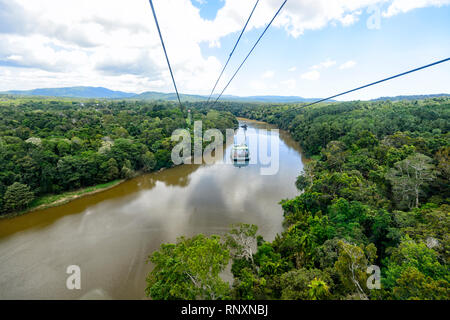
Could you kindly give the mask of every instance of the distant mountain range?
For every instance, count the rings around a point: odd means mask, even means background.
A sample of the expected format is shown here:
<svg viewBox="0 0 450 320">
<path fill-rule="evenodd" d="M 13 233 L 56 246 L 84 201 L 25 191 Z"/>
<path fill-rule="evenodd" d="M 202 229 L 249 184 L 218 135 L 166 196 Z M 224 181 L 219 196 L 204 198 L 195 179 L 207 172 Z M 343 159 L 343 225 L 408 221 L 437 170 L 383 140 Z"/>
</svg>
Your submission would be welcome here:
<svg viewBox="0 0 450 320">
<path fill-rule="evenodd" d="M 222 95 L 221 100 L 229 101 L 244 102 L 261 102 L 284 103 L 307 102 L 312 102 L 318 100 L 313 98 L 306 98 L 295 96 L 254 96 L 244 97 L 228 95 Z M 155 100 L 177 101 L 177 97 L 175 93 L 147 92 L 140 94 L 130 98 L 132 99 Z M 195 102 L 198 101 L 206 101 L 208 97 L 200 95 L 193 95 L 181 94 L 180 98 L 185 101 Z M 217 94 L 212 97 L 217 99 Z"/>
<path fill-rule="evenodd" d="M 133 93 L 129 93 L 118 91 L 113 91 L 106 88 L 100 87 L 79 87 L 50 88 L 37 89 L 25 91 L 13 90 L 14 91 L 1 92 L 4 94 L 18 95 L 33 96 L 45 96 L 58 97 L 81 98 L 99 98 L 118 99 L 129 98 L 137 95 Z"/>
<path fill-rule="evenodd" d="M 0 92 L 2 94 L 29 96 L 67 97 L 68 98 L 78 98 L 115 99 L 150 100 L 177 101 L 176 93 L 146 92 L 139 94 L 119 91 L 115 91 L 101 87 L 87 87 L 81 86 L 79 87 L 47 88 L 30 90 L 24 91 L 16 90 Z M 306 98 L 295 96 L 255 96 L 243 97 L 228 95 L 224 95 L 221 99 L 226 101 L 245 102 L 274 103 L 292 103 L 313 102 L 319 100 L 314 98 Z M 378 101 L 389 100 L 393 101 L 406 100 L 414 100 L 439 97 L 445 96 L 446 97 L 450 96 L 449 94 L 435 94 L 433 95 L 416 95 L 410 96 L 382 97 L 371 101 Z M 207 100 L 208 96 L 197 95 L 181 94 L 180 96 L 183 101 L 196 102 Z"/>
<path fill-rule="evenodd" d="M 145 92 L 143 93 L 134 95 L 131 99 L 144 100 L 156 100 L 173 101 L 177 101 L 177 97 L 176 93 L 172 93 L 150 92 Z M 203 101 L 207 100 L 207 97 L 199 95 L 180 94 L 180 98 L 184 101 L 188 101 L 193 102 Z"/>
<path fill-rule="evenodd" d="M 419 100 L 435 98 L 442 97 L 450 97 L 450 94 L 432 94 L 430 95 L 413 95 L 405 96 L 385 97 L 381 97 L 370 101 L 385 101 L 389 100 L 392 101 L 411 100 Z"/>
<path fill-rule="evenodd" d="M 0 92 L 2 94 L 29 96 L 67 97 L 68 98 L 86 98 L 109 99 L 155 100 L 176 101 L 177 97 L 175 93 L 145 92 L 140 94 L 110 90 L 102 87 L 65 87 L 63 88 L 46 88 L 22 91 L 16 90 Z M 316 99 L 291 96 L 257 96 L 243 97 L 228 95 L 224 95 L 221 99 L 226 101 L 255 102 L 291 103 L 300 102 L 311 102 L 316 100 Z M 195 102 L 206 101 L 208 97 L 200 95 L 181 94 L 180 97 L 183 101 Z"/>
</svg>

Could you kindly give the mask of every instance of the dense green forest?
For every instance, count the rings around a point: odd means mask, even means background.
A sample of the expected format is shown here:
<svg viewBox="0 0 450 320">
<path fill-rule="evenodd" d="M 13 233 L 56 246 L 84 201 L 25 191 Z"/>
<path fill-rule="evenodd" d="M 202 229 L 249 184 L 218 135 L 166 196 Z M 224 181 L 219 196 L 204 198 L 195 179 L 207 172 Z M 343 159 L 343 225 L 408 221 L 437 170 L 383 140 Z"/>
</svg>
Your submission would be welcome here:
<svg viewBox="0 0 450 320">
<path fill-rule="evenodd" d="M 257 235 L 257 226 L 235 225 L 226 236 L 210 236 L 198 235 L 190 239 L 180 238 L 176 244 L 165 244 L 148 258 L 155 266 L 147 278 L 147 294 L 156 299 L 450 299 L 449 245 L 450 209 L 450 98 L 435 98 L 418 101 L 337 103 L 304 108 L 299 105 L 245 105 L 225 102 L 215 107 L 218 111 L 231 111 L 234 115 L 269 122 L 289 131 L 300 144 L 311 159 L 297 180 L 299 197 L 280 201 L 284 212 L 285 231 L 269 243 Z M 381 269 L 381 289 L 369 290 L 367 283 L 377 284 L 370 279 L 373 264 Z M 231 288 L 219 276 L 232 260 L 233 284 Z M 197 108 L 206 112 L 209 108 L 204 105 Z"/>
<path fill-rule="evenodd" d="M 231 113 L 212 110 L 205 112 L 192 110 L 191 122 L 187 121 L 189 111 L 183 110 L 171 103 L 159 102 L 139 102 L 80 100 L 40 98 L 24 98 L 9 96 L 2 96 L 0 102 L 0 215 L 24 210 L 40 197 L 49 194 L 56 194 L 67 191 L 133 177 L 139 172 L 149 172 L 172 166 L 171 151 L 175 143 L 170 138 L 173 131 L 180 128 L 192 129 L 192 123 L 196 120 L 203 120 L 203 129 L 216 128 L 223 130 L 236 127 L 237 121 Z"/>
</svg>

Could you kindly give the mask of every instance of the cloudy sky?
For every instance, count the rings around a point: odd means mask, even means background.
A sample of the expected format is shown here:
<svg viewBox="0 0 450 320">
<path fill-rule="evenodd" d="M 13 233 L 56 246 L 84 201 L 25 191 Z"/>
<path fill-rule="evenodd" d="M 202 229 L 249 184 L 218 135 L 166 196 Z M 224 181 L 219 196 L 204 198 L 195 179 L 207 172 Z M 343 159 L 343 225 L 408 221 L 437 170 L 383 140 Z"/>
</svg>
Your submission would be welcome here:
<svg viewBox="0 0 450 320">
<path fill-rule="evenodd" d="M 306 97 L 323 97 L 364 84 L 438 60 L 450 57 L 450 0 L 289 0 L 284 9 L 226 93 L 238 95 L 294 95 Z M 133 92 L 156 91 L 173 92 L 170 78 L 149 5 L 148 0 L 0 0 L 0 91 L 16 89 L 74 86 L 103 86 L 111 89 Z M 154 0 L 155 6 L 179 90 L 184 93 L 208 94 L 229 54 L 256 0 Z M 427 70 L 343 97 L 343 99 L 366 99 L 381 96 L 413 94 L 450 93 L 450 62 Z M 284 0 L 260 0 L 259 5 L 219 87 L 222 88 Z"/>
</svg>

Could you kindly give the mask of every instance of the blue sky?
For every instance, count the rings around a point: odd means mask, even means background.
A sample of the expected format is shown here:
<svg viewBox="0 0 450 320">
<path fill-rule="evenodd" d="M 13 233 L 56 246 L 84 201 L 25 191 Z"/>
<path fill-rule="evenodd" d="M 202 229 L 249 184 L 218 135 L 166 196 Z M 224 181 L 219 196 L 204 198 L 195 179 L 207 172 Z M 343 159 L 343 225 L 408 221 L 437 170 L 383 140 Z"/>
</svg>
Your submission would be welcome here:
<svg viewBox="0 0 450 320">
<path fill-rule="evenodd" d="M 307 97 L 324 97 L 438 60 L 450 57 L 450 0 L 288 0 L 288 3 L 225 94 L 244 95 L 293 95 Z M 82 85 L 100 86 L 131 92 L 155 91 L 172 92 L 173 88 L 147 1 L 133 1 L 125 4 L 121 1 L 55 0 L 0 0 L 0 90 L 25 89 Z M 251 0 L 153 0 L 180 91 L 193 94 L 208 94 L 229 54 L 255 2 Z M 340 99 L 368 99 L 384 96 L 415 94 L 450 93 L 450 62 L 346 96 Z M 218 88 L 222 89 L 280 5 L 283 0 L 261 0 L 244 36 Z M 378 28 L 367 22 L 379 21 Z"/>
<path fill-rule="evenodd" d="M 213 1 L 201 0 L 192 0 L 192 4 L 199 9 L 200 9 L 200 14 L 202 18 L 210 20 L 214 20 L 219 10 L 224 7 L 225 3 L 224 1 L 220 0 Z"/>
</svg>

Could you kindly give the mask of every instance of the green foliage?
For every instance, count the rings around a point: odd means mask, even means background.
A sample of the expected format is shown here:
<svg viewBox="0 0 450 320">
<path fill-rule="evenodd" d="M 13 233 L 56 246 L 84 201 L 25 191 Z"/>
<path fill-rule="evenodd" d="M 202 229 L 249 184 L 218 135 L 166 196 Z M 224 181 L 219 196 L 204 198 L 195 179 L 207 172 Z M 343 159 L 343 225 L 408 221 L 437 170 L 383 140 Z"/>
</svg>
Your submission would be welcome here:
<svg viewBox="0 0 450 320">
<path fill-rule="evenodd" d="M 141 161 L 143 166 L 143 170 L 146 172 L 151 172 L 156 166 L 156 160 L 155 155 L 151 152 L 149 151 L 142 155 Z"/>
<path fill-rule="evenodd" d="M 330 297 L 329 288 L 334 284 L 331 278 L 327 273 L 317 269 L 306 269 L 302 268 L 287 272 L 281 276 L 282 297 L 281 298 L 285 300 L 313 300 L 326 299 Z"/>
<path fill-rule="evenodd" d="M 105 162 L 100 165 L 100 169 L 104 178 L 104 181 L 110 181 L 115 179 L 119 177 L 119 171 L 118 167 L 117 162 L 114 158 L 110 158 L 107 162 Z"/>
<path fill-rule="evenodd" d="M 153 299 L 164 300 L 191 299 L 213 300 L 220 299 L 227 299 L 230 295 L 230 290 L 229 285 L 220 278 L 220 274 L 228 264 L 230 257 L 229 251 L 218 236 L 207 237 L 200 234 L 190 239 L 182 238 L 178 239 L 177 244 L 162 244 L 160 250 L 152 254 L 148 260 L 154 264 L 153 269 L 147 277 L 147 283 L 146 294 Z"/>
<path fill-rule="evenodd" d="M 6 212 L 21 210 L 27 208 L 29 204 L 33 201 L 34 197 L 33 193 L 27 185 L 16 182 L 7 188 L 3 200 L 3 207 Z"/>
<path fill-rule="evenodd" d="M 258 300 L 262 299 L 267 298 L 267 283 L 264 277 L 260 277 L 247 267 L 248 268 L 241 268 L 239 273 L 232 272 L 235 277 L 235 279 L 233 286 L 233 298 L 241 300 Z M 236 259 L 233 263 L 233 267 L 237 264 Z"/>
<path fill-rule="evenodd" d="M 387 262 L 387 268 L 386 275 L 383 279 L 383 284 L 388 291 L 392 290 L 390 296 L 395 299 L 443 299 L 448 300 L 450 296 L 450 290 L 449 285 L 450 277 L 448 271 L 448 267 L 439 262 L 437 253 L 433 250 L 428 248 L 424 243 L 417 243 L 407 237 L 402 242 L 399 247 L 395 249 L 393 253 Z"/>
<path fill-rule="evenodd" d="M 296 180 L 296 186 L 299 191 L 303 191 L 305 189 L 310 186 L 310 183 L 307 177 L 306 177 L 302 174 L 303 175 L 299 175 Z"/>
<path fill-rule="evenodd" d="M 419 206 L 419 196 L 423 193 L 424 189 L 429 183 L 435 179 L 434 166 L 432 163 L 432 159 L 422 154 L 414 154 L 409 156 L 404 160 L 395 163 L 394 168 L 390 169 L 387 175 L 387 179 L 391 181 L 393 188 L 394 197 L 396 198 L 400 207 L 404 202 L 408 208 L 417 207 Z"/>
<path fill-rule="evenodd" d="M 310 288 L 309 291 L 309 298 L 312 300 L 321 300 L 326 299 L 329 295 L 329 288 L 325 281 L 315 278 L 310 282 L 311 283 L 307 286 Z"/>
<path fill-rule="evenodd" d="M 393 289 L 393 293 L 392 298 L 400 300 L 449 300 L 450 296 L 450 290 L 448 284 L 448 280 L 435 280 L 426 276 L 414 267 L 409 267 L 403 270 L 396 282 L 396 285 Z"/>
<path fill-rule="evenodd" d="M 334 267 L 334 268 L 339 276 L 342 284 L 346 291 L 350 294 L 356 293 L 360 299 L 367 299 L 368 291 L 366 284 L 368 276 L 366 272 L 367 268 L 376 258 L 376 248 L 372 243 L 365 247 L 362 245 L 358 246 L 342 241 L 338 242 L 339 248 L 339 255 Z"/>
</svg>

